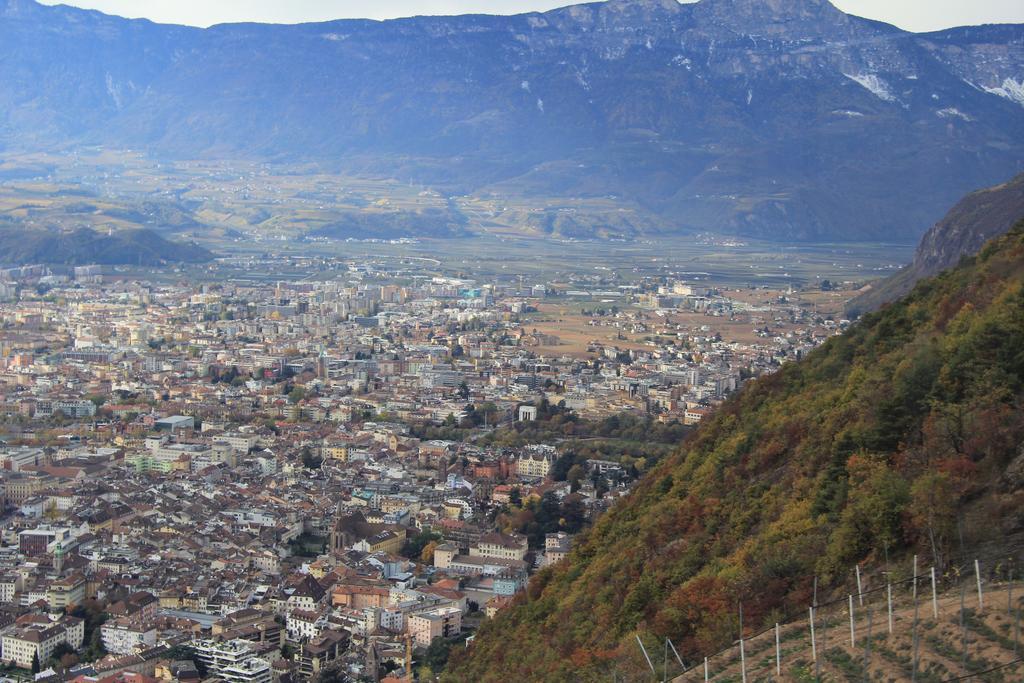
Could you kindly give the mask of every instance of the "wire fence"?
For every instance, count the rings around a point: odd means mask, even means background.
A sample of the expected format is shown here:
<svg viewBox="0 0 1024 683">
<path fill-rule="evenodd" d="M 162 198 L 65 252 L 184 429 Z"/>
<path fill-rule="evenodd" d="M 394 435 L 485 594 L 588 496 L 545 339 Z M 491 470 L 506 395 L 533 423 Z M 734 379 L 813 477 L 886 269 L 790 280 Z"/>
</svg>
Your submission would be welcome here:
<svg viewBox="0 0 1024 683">
<path fill-rule="evenodd" d="M 671 640 L 637 636 L 637 656 L 612 673 L 614 680 L 626 682 L 655 681 L 736 683 L 799 680 L 911 681 L 925 683 L 974 680 L 994 683 L 1024 681 L 1024 652 L 1021 621 L 1024 610 L 1024 565 L 1016 561 L 1024 546 L 1018 546 L 986 557 L 953 557 L 943 569 L 912 565 L 869 572 L 853 569 L 846 594 L 808 607 L 807 611 L 755 632 L 748 630 L 729 647 L 693 662 L 680 658 Z"/>
</svg>

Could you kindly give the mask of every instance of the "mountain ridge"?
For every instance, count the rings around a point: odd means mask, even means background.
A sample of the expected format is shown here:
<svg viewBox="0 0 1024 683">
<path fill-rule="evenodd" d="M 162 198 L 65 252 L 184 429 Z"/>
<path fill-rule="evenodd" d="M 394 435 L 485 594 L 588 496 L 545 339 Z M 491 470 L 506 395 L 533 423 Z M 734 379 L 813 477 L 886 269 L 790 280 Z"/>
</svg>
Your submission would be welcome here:
<svg viewBox="0 0 1024 683">
<path fill-rule="evenodd" d="M 7 265 L 45 264 L 50 265 L 114 265 L 159 266 L 175 263 L 202 263 L 214 258 L 209 251 L 199 246 L 169 241 L 154 231 L 146 228 L 124 229 L 106 235 L 86 227 L 67 231 L 44 229 L 29 229 L 0 225 L 0 263 Z"/>
<path fill-rule="evenodd" d="M 922 237 L 912 262 L 898 273 L 880 282 L 872 283 L 868 290 L 850 301 L 846 308 L 848 315 L 855 317 L 863 312 L 872 311 L 907 294 L 917 282 L 956 265 L 961 258 L 975 253 L 989 240 L 1008 231 L 1016 222 L 1024 218 L 1024 173 L 1004 183 L 973 192 L 959 202 Z"/>
<path fill-rule="evenodd" d="M 776 240 L 914 241 L 937 219 L 934 207 L 951 204 L 964 193 L 1024 170 L 1024 95 L 1017 99 L 1024 72 L 1024 27 L 1011 25 L 919 34 L 845 14 L 828 3 L 806 0 L 707 0 L 682 6 L 669 0 L 617 0 L 512 16 L 422 17 L 387 21 L 347 20 L 301 25 L 227 24 L 201 29 L 108 17 L 98 13 L 10 0 L 0 12 L 0 143 L 10 149 L 65 148 L 84 145 L 151 150 L 156 158 L 245 158 L 265 161 L 312 160 L 331 171 L 389 177 L 431 187 L 444 194 L 522 197 L 533 202 L 610 197 L 682 232 L 710 231 Z M 907 188 L 897 202 L 889 189 L 899 180 Z M 775 12 L 789 21 L 765 22 Z"/>
</svg>

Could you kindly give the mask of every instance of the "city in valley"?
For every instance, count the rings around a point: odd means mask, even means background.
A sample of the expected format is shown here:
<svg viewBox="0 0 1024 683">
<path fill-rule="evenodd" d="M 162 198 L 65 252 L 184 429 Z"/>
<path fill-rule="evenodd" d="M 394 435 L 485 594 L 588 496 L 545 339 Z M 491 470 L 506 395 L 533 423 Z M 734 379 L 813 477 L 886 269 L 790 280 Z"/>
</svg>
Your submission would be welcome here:
<svg viewBox="0 0 1024 683">
<path fill-rule="evenodd" d="M 0 683 L 652 683 L 1024 681 L 1024 1 L 684 0 L 174 0 L 0 0 Z"/>
<path fill-rule="evenodd" d="M 335 677 L 339 680 L 378 680 L 416 660 L 421 672 L 443 665 L 449 651 L 526 590 L 532 574 L 566 556 L 578 534 L 743 383 L 795 360 L 847 327 L 842 306 L 884 260 L 811 252 L 813 278 L 778 272 L 770 250 L 727 259 L 733 272 L 682 272 L 677 261 L 591 245 L 562 244 L 576 265 L 547 271 L 537 245 L 508 243 L 506 258 L 490 251 L 496 265 L 451 254 L 428 258 L 429 244 L 347 242 L 348 255 L 299 256 L 256 249 L 202 265 L 141 269 L 122 266 L 18 266 L 0 272 L 3 527 L 0 551 L 0 635 L 6 673 L 139 671 L 184 681 L 212 674 L 230 682 Z M 688 263 L 714 264 L 716 252 L 745 246 L 717 243 L 703 246 Z"/>
</svg>

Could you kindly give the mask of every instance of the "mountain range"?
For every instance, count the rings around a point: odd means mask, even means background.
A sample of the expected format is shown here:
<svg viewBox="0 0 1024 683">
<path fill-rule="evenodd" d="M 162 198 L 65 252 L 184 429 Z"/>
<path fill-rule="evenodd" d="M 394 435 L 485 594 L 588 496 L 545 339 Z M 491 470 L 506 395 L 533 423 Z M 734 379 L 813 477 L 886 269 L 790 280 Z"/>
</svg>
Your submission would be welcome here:
<svg viewBox="0 0 1024 683">
<path fill-rule="evenodd" d="M 163 25 L 26 0 L 0 0 L 0 149 L 61 149 L 89 145 L 145 150 L 159 159 L 239 158 L 278 162 L 314 162 L 326 170 L 421 183 L 452 197 L 467 194 L 549 200 L 609 197 L 645 217 L 610 229 L 621 233 L 712 231 L 781 240 L 839 240 L 914 241 L 964 192 L 993 184 L 1024 170 L 1024 26 L 991 25 L 917 34 L 843 13 L 825 0 L 705 0 L 684 6 L 672 0 L 613 0 L 515 16 L 424 17 L 387 21 L 349 20 L 293 26 L 238 24 L 203 29 Z M 596 219 L 574 216 L 572 221 L 543 221 L 555 233 L 569 223 L 574 233 L 610 231 Z"/>
</svg>

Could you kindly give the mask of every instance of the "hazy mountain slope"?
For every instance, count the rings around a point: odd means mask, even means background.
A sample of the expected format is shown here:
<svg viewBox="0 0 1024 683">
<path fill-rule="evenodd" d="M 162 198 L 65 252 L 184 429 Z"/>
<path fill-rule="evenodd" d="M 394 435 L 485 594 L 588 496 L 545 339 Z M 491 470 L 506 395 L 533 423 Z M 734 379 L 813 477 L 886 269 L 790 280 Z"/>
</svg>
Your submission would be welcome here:
<svg viewBox="0 0 1024 683">
<path fill-rule="evenodd" d="M 202 247 L 168 241 L 150 229 L 133 230 L 127 229 L 108 234 L 102 234 L 90 229 L 65 231 L 0 227 L 0 263 L 7 265 L 42 264 L 82 265 L 89 264 L 115 265 L 119 264 L 152 266 L 161 264 L 187 262 L 194 263 L 208 261 L 213 255 Z"/>
<path fill-rule="evenodd" d="M 935 207 L 948 205 L 968 191 L 1024 170 L 1024 28 L 1017 26 L 989 26 L 918 35 L 844 14 L 824 0 L 708 0 L 685 6 L 669 0 L 617 0 L 517 16 L 425 17 L 384 22 L 342 21 L 294 26 L 228 25 L 202 30 L 118 19 L 64 7 L 43 7 L 29 0 L 0 0 L 0 146 L 84 143 L 150 149 L 169 157 L 207 156 L 318 160 L 329 168 L 412 180 L 454 194 L 476 192 L 535 197 L 613 196 L 649 211 L 656 230 L 715 230 L 782 239 L 915 239 L 939 218 Z"/>
<path fill-rule="evenodd" d="M 1024 175 L 1019 175 L 1009 182 L 969 194 L 954 206 L 945 217 L 928 231 L 922 239 L 912 263 L 893 276 L 872 285 L 870 289 L 852 300 L 846 308 L 852 317 L 875 309 L 908 293 L 919 280 L 956 265 L 963 256 L 976 253 L 986 241 L 1007 231 L 1019 220 L 1024 219 Z"/>
<path fill-rule="evenodd" d="M 466 651 L 455 650 L 446 681 L 607 681 L 614 665 L 621 673 L 643 673 L 633 634 L 670 636 L 689 660 L 733 643 L 738 632 L 737 602 L 743 600 L 746 629 L 754 633 L 790 614 L 805 615 L 815 574 L 823 589 L 846 580 L 855 563 L 900 562 L 911 549 L 942 569 L 956 544 L 958 514 L 969 553 L 990 541 L 994 550 L 1016 542 L 1024 529 L 1020 508 L 1024 500 L 1024 450 L 1024 222 L 957 268 L 919 284 L 908 297 L 865 319 L 806 358 L 750 385 L 725 405 L 674 454 L 645 476 L 631 495 L 603 516 L 563 563 L 538 573 L 518 603 L 481 628 L 473 645 Z"/>
</svg>

